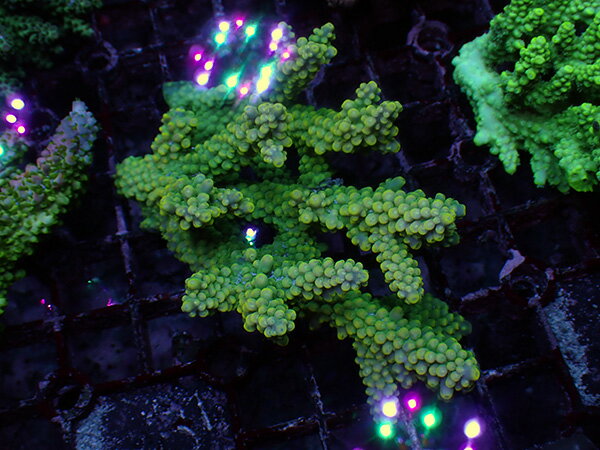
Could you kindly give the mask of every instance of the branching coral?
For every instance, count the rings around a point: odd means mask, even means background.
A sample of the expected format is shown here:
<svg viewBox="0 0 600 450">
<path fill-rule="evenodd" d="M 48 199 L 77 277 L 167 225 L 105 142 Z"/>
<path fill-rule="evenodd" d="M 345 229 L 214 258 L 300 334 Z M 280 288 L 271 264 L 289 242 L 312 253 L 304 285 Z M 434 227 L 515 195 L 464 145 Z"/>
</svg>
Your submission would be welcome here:
<svg viewBox="0 0 600 450">
<path fill-rule="evenodd" d="M 59 215 L 65 211 L 73 194 L 80 190 L 86 178 L 85 169 L 91 161 L 91 148 L 96 135 L 97 129 L 95 120 L 82 102 L 76 101 L 70 114 L 60 124 L 46 149 L 42 151 L 35 164 L 28 164 L 22 172 L 15 164 L 15 160 L 25 147 L 23 140 L 10 131 L 0 136 L 0 314 L 6 304 L 6 288 L 23 273 L 15 268 L 19 258 L 32 253 L 34 244 L 38 241 L 40 235 L 47 233 L 52 225 L 56 223 Z"/>
<path fill-rule="evenodd" d="M 508 173 L 514 173 L 519 163 L 519 150 L 526 150 L 531 156 L 531 165 L 536 185 L 555 184 L 563 193 L 571 189 L 590 192 L 600 179 L 600 7 L 597 0 L 513 0 L 491 23 L 489 32 L 465 45 L 453 62 L 456 67 L 454 77 L 468 96 L 474 108 L 477 124 L 476 145 L 490 145 L 492 153 L 498 155 Z"/>
<path fill-rule="evenodd" d="M 424 293 L 418 264 L 410 252 L 424 245 L 457 243 L 455 220 L 465 214 L 463 205 L 440 194 L 430 199 L 421 191 L 403 192 L 404 180 L 400 177 L 387 180 L 375 188 L 345 186 L 335 179 L 324 155 L 329 152 L 398 151 L 396 119 L 402 107 L 397 101 L 381 101 L 379 88 L 373 81 L 359 85 L 354 99 L 344 101 L 339 112 L 290 103 L 317 71 L 335 55 L 333 25 L 327 24 L 291 47 L 292 59 L 278 62 L 272 90 L 242 101 L 223 86 L 203 91 L 189 82 L 167 84 L 164 94 L 169 107 L 149 155 L 125 159 L 117 168 L 116 183 L 121 193 L 140 202 L 145 219 L 141 225 L 161 232 L 172 251 L 196 272 L 187 280 L 182 309 L 192 316 L 206 316 L 215 311 L 239 311 L 247 331 L 257 331 L 284 345 L 298 315 L 309 315 L 315 324 L 327 323 L 336 328 L 340 339 L 351 337 L 371 405 L 376 413 L 379 399 L 397 394 L 398 384 L 406 388 L 421 379 L 447 399 L 456 391 L 471 387 L 480 374 L 472 352 L 462 349 L 458 341 L 471 328 L 462 317 L 449 312 L 446 304 Z M 337 261 L 323 255 L 326 247 L 315 238 L 319 230 L 344 233 L 361 251 L 374 253 L 393 295 L 380 299 L 361 291 L 369 276 L 362 263 L 349 259 Z M 271 243 L 254 248 L 243 237 L 243 226 L 260 222 L 277 231 Z"/>
<path fill-rule="evenodd" d="M 23 75 L 23 67 L 27 65 L 46 68 L 50 66 L 52 56 L 61 51 L 61 42 L 67 36 L 89 36 L 94 32 L 86 21 L 86 17 L 92 9 L 101 6 L 101 0 L 1 0 L 0 5 L 0 95 L 4 92 L 11 92 Z"/>
</svg>

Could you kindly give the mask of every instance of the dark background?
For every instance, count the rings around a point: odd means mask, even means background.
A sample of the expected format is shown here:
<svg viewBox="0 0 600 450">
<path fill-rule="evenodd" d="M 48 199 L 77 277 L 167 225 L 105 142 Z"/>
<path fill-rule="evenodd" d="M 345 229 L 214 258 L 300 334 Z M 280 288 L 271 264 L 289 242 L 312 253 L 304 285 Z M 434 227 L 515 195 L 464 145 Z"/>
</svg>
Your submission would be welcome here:
<svg viewBox="0 0 600 450">
<path fill-rule="evenodd" d="M 508 2 L 483 0 L 360 0 L 354 9 L 331 9 L 324 1 L 176 0 L 146 1 L 104 0 L 104 7 L 93 15 L 94 40 L 73 42 L 54 70 L 32 73 L 24 89 L 36 106 L 32 119 L 39 146 L 77 98 L 84 99 L 102 125 L 87 191 L 58 226 L 23 263 L 29 275 L 11 288 L 8 308 L 0 322 L 0 449 L 104 448 L 109 449 L 223 449 L 227 448 L 294 449 L 461 448 L 463 421 L 476 414 L 483 418 L 487 431 L 474 445 L 479 449 L 588 449 L 600 443 L 600 343 L 597 324 L 600 284 L 599 194 L 595 193 L 563 195 L 554 190 L 536 188 L 526 160 L 513 177 L 506 174 L 496 159 L 470 141 L 475 127 L 469 103 L 452 80 L 451 60 L 462 44 L 485 32 L 488 21 Z M 317 106 L 337 108 L 362 81 L 376 80 L 386 99 L 401 101 L 405 108 L 399 119 L 401 152 L 394 156 L 367 155 L 333 159 L 333 164 L 348 183 L 374 185 L 387 177 L 403 175 L 412 189 L 422 188 L 429 196 L 441 191 L 467 205 L 467 217 L 458 224 L 462 242 L 456 247 L 427 249 L 417 252 L 428 290 L 451 304 L 471 321 L 474 330 L 464 343 L 475 350 L 483 372 L 475 389 L 447 403 L 436 402 L 435 395 L 418 387 L 426 404 L 437 404 L 444 416 L 440 429 L 421 440 L 417 421 L 406 420 L 397 440 L 382 443 L 376 436 L 349 341 L 339 341 L 329 328 L 312 331 L 301 321 L 288 347 L 277 347 L 260 336 L 244 332 L 237 314 L 220 314 L 207 319 L 193 319 L 180 312 L 180 296 L 189 270 L 167 251 L 161 237 L 140 231 L 138 207 L 115 194 L 112 180 L 115 164 L 127 156 L 146 154 L 166 108 L 161 93 L 162 82 L 187 78 L 187 51 L 216 16 L 240 12 L 289 22 L 300 37 L 329 20 L 336 25 L 338 55 L 306 93 L 306 101 Z M 351 250 L 342 242 L 332 251 L 341 257 Z"/>
</svg>

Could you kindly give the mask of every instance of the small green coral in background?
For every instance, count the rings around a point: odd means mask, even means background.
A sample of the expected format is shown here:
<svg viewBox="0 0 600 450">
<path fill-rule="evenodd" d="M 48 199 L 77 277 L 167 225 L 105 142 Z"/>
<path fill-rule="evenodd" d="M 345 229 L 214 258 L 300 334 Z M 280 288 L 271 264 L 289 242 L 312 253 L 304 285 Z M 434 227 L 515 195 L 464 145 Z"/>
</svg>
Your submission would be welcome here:
<svg viewBox="0 0 600 450">
<path fill-rule="evenodd" d="M 87 22 L 87 17 L 94 8 L 99 8 L 102 4 L 101 0 L 0 0 L 0 94 L 12 92 L 24 75 L 24 70 L 27 66 L 46 68 L 51 66 L 53 56 L 62 51 L 61 43 L 65 42 L 65 38 L 75 38 L 79 36 L 91 36 L 94 32 Z"/>
<path fill-rule="evenodd" d="M 35 164 L 28 164 L 22 171 L 15 164 L 26 147 L 23 140 L 10 131 L 0 135 L 0 314 L 6 305 L 6 289 L 23 273 L 17 269 L 16 265 L 19 258 L 32 253 L 34 244 L 38 241 L 40 235 L 48 233 L 50 227 L 58 222 L 58 216 L 66 210 L 72 196 L 80 190 L 87 177 L 85 170 L 92 160 L 91 148 L 97 132 L 96 121 L 82 102 L 76 101 L 70 114 L 61 122 L 46 149 L 42 151 Z"/>
<path fill-rule="evenodd" d="M 514 173 L 520 161 L 519 151 L 524 150 L 530 154 L 535 183 L 541 186 L 546 184 L 555 185 L 563 193 L 571 188 L 577 191 L 591 191 L 600 179 L 600 5 L 597 0 L 513 0 L 491 23 L 489 32 L 464 45 L 453 62 L 455 66 L 454 78 L 468 96 L 473 106 L 477 123 L 477 131 L 474 140 L 477 145 L 489 145 L 492 153 L 498 155 L 508 173 Z"/>
<path fill-rule="evenodd" d="M 161 232 L 171 250 L 195 272 L 187 281 L 182 309 L 190 315 L 204 317 L 216 311 L 236 311 L 241 314 L 246 331 L 257 331 L 284 345 L 299 315 L 309 316 L 315 325 L 327 323 L 336 328 L 339 338 L 351 338 L 373 413 L 380 414 L 378 401 L 422 380 L 447 400 L 457 391 L 471 387 L 480 374 L 473 353 L 462 348 L 458 341 L 471 327 L 461 316 L 449 312 L 446 304 L 424 293 L 420 268 L 410 252 L 424 245 L 449 245 L 458 242 L 455 221 L 466 213 L 463 205 L 440 194 L 431 199 L 421 191 L 402 191 L 405 181 L 400 177 L 389 179 L 375 188 L 346 186 L 334 179 L 324 154 L 331 152 L 377 151 L 390 153 L 399 151 L 395 121 L 402 108 L 398 102 L 381 100 L 379 87 L 373 82 L 360 84 L 353 99 L 344 101 L 340 110 L 320 109 L 292 103 L 298 93 L 305 89 L 318 69 L 335 55 L 333 26 L 327 23 L 308 38 L 299 38 L 290 51 L 293 57 L 278 63 L 270 91 L 242 100 L 222 85 L 205 91 L 188 82 L 169 83 L 164 90 L 169 109 L 148 156 L 126 158 L 117 168 L 116 183 L 120 193 L 139 202 L 145 218 L 141 225 Z M 393 295 L 380 299 L 361 291 L 370 277 L 361 262 L 352 259 L 338 260 L 322 255 L 327 248 L 315 238 L 320 231 L 344 233 L 361 251 L 374 253 Z M 243 230 L 250 225 L 275 229 L 274 241 L 256 248 L 246 241 Z"/>
</svg>

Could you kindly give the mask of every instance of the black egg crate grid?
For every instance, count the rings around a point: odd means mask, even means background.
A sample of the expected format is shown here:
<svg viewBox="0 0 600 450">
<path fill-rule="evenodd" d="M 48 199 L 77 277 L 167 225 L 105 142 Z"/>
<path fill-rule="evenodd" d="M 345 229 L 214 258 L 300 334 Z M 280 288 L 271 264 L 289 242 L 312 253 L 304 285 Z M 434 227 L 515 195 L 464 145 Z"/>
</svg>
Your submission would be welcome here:
<svg viewBox="0 0 600 450">
<path fill-rule="evenodd" d="M 39 92 L 39 101 L 61 112 L 76 95 L 86 101 L 102 125 L 88 192 L 52 236 L 42 241 L 34 256 L 27 260 L 28 277 L 11 292 L 12 300 L 22 302 L 2 318 L 5 327 L 0 342 L 0 448 L 34 448 L 23 428 L 37 426 L 50 448 L 75 447 L 78 442 L 78 425 L 104 398 L 177 383 L 191 377 L 225 394 L 226 423 L 207 448 L 457 448 L 463 441 L 459 425 L 445 429 L 449 435 L 421 441 L 418 426 L 403 415 L 405 447 L 376 440 L 349 343 L 338 341 L 331 330 L 308 331 L 301 321 L 288 346 L 280 348 L 243 331 L 235 314 L 192 320 L 180 311 L 181 289 L 188 270 L 170 255 L 160 237 L 139 230 L 139 210 L 115 193 L 111 179 L 116 163 L 129 155 L 147 153 L 165 107 L 159 89 L 164 81 L 186 78 L 185 59 L 203 24 L 220 15 L 246 10 L 289 22 L 299 36 L 330 20 L 336 25 L 338 55 L 306 92 L 306 101 L 317 106 L 336 107 L 363 81 L 377 80 L 386 99 L 400 100 L 404 107 L 399 122 L 402 150 L 396 158 L 357 156 L 333 161 L 344 179 L 352 183 L 373 184 L 391 176 L 404 175 L 411 189 L 421 188 L 429 195 L 441 192 L 467 204 L 467 217 L 458 224 L 462 242 L 456 247 L 427 249 L 417 252 L 428 288 L 469 319 L 475 330 L 464 344 L 475 349 L 483 374 L 475 389 L 440 407 L 459 423 L 460 408 L 478 413 L 488 426 L 479 448 L 528 448 L 582 433 L 598 444 L 599 407 L 585 402 L 545 311 L 562 286 L 600 278 L 600 246 L 598 228 L 597 194 L 560 194 L 550 189 L 535 189 L 525 162 L 515 176 L 505 174 L 497 160 L 472 144 L 474 124 L 468 103 L 451 80 L 451 59 L 462 44 L 483 32 L 489 19 L 504 6 L 481 0 L 462 2 L 364 2 L 353 12 L 327 8 L 324 1 L 197 1 L 108 1 L 94 17 L 96 43 L 76 55 L 75 62 L 30 79 L 31 90 Z M 287 378 L 286 364 L 294 367 L 295 379 L 269 380 L 264 367 Z M 333 252 L 338 258 L 350 250 L 342 241 Z"/>
</svg>

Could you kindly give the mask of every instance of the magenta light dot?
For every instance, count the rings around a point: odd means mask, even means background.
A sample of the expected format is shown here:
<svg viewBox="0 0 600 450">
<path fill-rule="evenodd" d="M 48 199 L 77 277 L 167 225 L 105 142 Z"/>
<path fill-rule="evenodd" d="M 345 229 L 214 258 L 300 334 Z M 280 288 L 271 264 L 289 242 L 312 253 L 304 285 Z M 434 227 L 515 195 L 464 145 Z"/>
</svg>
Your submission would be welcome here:
<svg viewBox="0 0 600 450">
<path fill-rule="evenodd" d="M 420 406 L 420 400 L 418 396 L 414 394 L 410 394 L 404 398 L 404 403 L 406 407 L 409 411 L 416 411 Z"/>
<path fill-rule="evenodd" d="M 243 19 L 239 18 L 235 20 L 235 23 L 238 28 L 242 26 L 244 22 Z"/>
<path fill-rule="evenodd" d="M 194 60 L 196 61 L 200 61 L 202 58 L 202 54 L 200 53 L 196 53 L 194 56 Z"/>
<path fill-rule="evenodd" d="M 21 134 L 25 133 L 26 129 L 23 125 L 21 125 L 17 127 L 17 132 Z"/>
<path fill-rule="evenodd" d="M 291 55 L 289 51 L 284 51 L 282 55 L 282 59 L 286 60 L 290 58 Z"/>
<path fill-rule="evenodd" d="M 43 298 L 41 299 L 40 300 L 40 304 L 44 305 L 46 304 L 46 300 Z"/>
<path fill-rule="evenodd" d="M 461 450 L 475 450 L 475 449 L 472 445 L 471 443 L 465 443 L 467 444 L 463 444 L 465 445 L 461 447 Z"/>
<path fill-rule="evenodd" d="M 247 85 L 242 85 L 239 90 L 240 96 L 242 97 L 248 94 L 249 92 L 249 86 Z"/>
<path fill-rule="evenodd" d="M 12 114 L 8 114 L 5 116 L 5 120 L 9 123 L 13 124 L 16 123 L 17 119 L 18 118 L 14 115 Z"/>
</svg>

